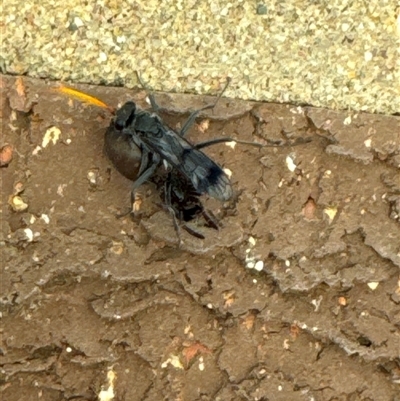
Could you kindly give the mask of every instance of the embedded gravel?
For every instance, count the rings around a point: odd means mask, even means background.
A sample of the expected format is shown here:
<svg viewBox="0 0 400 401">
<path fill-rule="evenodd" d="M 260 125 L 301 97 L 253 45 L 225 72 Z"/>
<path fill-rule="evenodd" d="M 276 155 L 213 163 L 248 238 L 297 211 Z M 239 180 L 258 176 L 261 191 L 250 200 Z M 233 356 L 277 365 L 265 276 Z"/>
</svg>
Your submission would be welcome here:
<svg viewBox="0 0 400 401">
<path fill-rule="evenodd" d="M 334 109 L 360 110 L 389 114 L 400 113 L 400 8 L 398 2 L 391 0 L 310 2 L 302 0 L 287 0 L 278 2 L 209 0 L 205 1 L 141 0 L 122 2 L 113 0 L 78 2 L 74 0 L 56 1 L 52 0 L 32 1 L 7 0 L 2 5 L 2 43 L 1 68 L 4 73 L 99 84 L 133 87 L 137 84 L 134 71 L 139 70 L 145 80 L 157 90 L 169 92 L 214 93 L 229 75 L 234 80 L 226 95 L 234 98 L 314 105 Z"/>
</svg>

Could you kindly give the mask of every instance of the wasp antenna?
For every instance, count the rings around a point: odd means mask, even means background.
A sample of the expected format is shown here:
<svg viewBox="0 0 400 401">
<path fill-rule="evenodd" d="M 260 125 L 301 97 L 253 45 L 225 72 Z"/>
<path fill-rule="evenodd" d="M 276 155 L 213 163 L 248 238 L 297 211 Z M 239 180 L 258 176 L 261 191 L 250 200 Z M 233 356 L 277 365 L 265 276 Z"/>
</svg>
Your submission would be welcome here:
<svg viewBox="0 0 400 401">
<path fill-rule="evenodd" d="M 226 80 L 226 81 L 225 85 L 223 89 L 219 95 L 214 105 L 215 106 L 223 95 L 231 82 L 231 77 L 228 76 Z"/>
<path fill-rule="evenodd" d="M 139 83 L 142 87 L 144 89 L 147 91 L 152 92 L 152 90 L 147 86 L 149 85 L 145 84 L 141 77 L 140 73 L 136 70 L 135 72 Z"/>
<path fill-rule="evenodd" d="M 146 84 L 145 84 L 140 75 L 138 71 L 137 70 L 135 71 L 138 81 L 142 87 L 147 93 L 148 91 L 148 95 L 153 111 L 155 111 L 156 112 L 160 110 L 160 106 L 157 103 L 154 96 L 152 88 L 151 88 Z"/>
</svg>

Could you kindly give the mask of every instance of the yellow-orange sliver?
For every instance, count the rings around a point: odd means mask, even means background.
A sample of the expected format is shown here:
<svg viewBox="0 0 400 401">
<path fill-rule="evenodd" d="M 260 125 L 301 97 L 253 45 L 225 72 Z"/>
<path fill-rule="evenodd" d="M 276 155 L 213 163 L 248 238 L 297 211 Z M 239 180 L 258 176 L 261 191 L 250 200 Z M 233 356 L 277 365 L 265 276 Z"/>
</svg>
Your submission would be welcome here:
<svg viewBox="0 0 400 401">
<path fill-rule="evenodd" d="M 114 109 L 95 97 L 75 89 L 62 85 L 61 85 L 53 90 L 60 92 L 83 102 L 99 107 L 104 108 L 108 110 L 113 113 Z"/>
</svg>

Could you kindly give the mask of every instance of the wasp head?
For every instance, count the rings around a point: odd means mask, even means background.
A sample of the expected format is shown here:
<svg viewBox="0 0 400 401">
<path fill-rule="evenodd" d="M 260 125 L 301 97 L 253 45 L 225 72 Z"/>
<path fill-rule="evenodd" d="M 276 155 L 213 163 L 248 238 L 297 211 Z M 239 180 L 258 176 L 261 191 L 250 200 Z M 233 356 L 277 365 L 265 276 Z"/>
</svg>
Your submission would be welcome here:
<svg viewBox="0 0 400 401">
<path fill-rule="evenodd" d="M 121 131 L 125 128 L 129 127 L 133 122 L 135 118 L 136 112 L 136 104 L 131 101 L 127 101 L 121 108 L 117 110 L 116 115 L 114 121 L 114 125 L 117 131 Z"/>
</svg>

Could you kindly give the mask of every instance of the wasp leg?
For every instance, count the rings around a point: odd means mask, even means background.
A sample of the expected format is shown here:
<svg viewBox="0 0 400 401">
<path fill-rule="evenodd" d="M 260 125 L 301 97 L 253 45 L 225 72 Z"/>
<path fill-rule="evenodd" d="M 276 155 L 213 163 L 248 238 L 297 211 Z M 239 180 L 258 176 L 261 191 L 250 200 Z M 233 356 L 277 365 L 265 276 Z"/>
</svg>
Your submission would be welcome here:
<svg viewBox="0 0 400 401">
<path fill-rule="evenodd" d="M 231 142 L 235 142 L 241 144 L 253 146 L 261 148 L 269 145 L 265 145 L 255 142 L 253 142 L 243 141 L 228 137 L 224 137 L 222 138 L 218 138 L 198 143 L 198 144 L 193 145 L 194 148 L 199 149 L 210 146 L 215 144 Z"/>
<path fill-rule="evenodd" d="M 200 113 L 205 110 L 212 109 L 216 106 L 223 94 L 227 88 L 231 80 L 228 76 L 227 81 L 223 89 L 214 103 L 210 105 L 204 107 L 198 110 L 193 111 L 189 116 L 179 133 L 183 137 L 194 123 L 196 118 L 199 114 Z"/>
<path fill-rule="evenodd" d="M 156 154 L 152 154 L 151 161 L 149 157 L 150 154 L 146 148 L 142 148 L 142 155 L 141 164 L 139 169 L 138 178 L 133 182 L 132 193 L 134 195 L 135 190 L 143 184 L 154 174 L 160 163 L 160 157 Z"/>
<path fill-rule="evenodd" d="M 239 144 L 247 145 L 256 147 L 260 148 L 269 147 L 284 147 L 295 146 L 305 144 L 310 142 L 313 140 L 310 138 L 297 138 L 294 140 L 289 140 L 285 143 L 273 144 L 263 144 L 255 142 L 244 141 L 233 138 L 227 137 L 221 137 L 223 138 L 218 138 L 206 141 L 193 145 L 194 149 L 199 149 L 220 143 L 235 142 Z"/>
<path fill-rule="evenodd" d="M 194 123 L 198 115 L 203 111 L 214 108 L 217 102 L 216 103 L 204 107 L 200 109 L 196 110 L 191 113 L 186 121 L 183 126 L 179 133 L 179 135 L 184 136 Z"/>
<path fill-rule="evenodd" d="M 166 180 L 164 184 L 164 191 L 165 203 L 166 205 L 171 207 L 172 205 L 172 190 L 171 177 L 171 173 L 169 172 L 167 176 Z"/>
<path fill-rule="evenodd" d="M 119 219 L 125 217 L 128 215 L 130 215 L 132 213 L 132 209 L 131 208 L 126 211 L 128 212 L 122 213 L 116 213 L 115 216 L 118 220 Z"/>
<path fill-rule="evenodd" d="M 133 192 L 139 187 L 143 184 L 153 175 L 157 168 L 159 163 L 157 162 L 155 162 L 149 167 L 134 181 L 132 191 Z"/>
<path fill-rule="evenodd" d="M 215 229 L 215 230 L 219 230 L 220 227 L 219 224 L 218 220 L 213 213 L 209 210 L 204 210 L 203 209 L 202 214 L 208 226 Z"/>
<path fill-rule="evenodd" d="M 177 217 L 176 218 L 176 213 L 172 206 L 171 193 L 172 189 L 171 178 L 171 174 L 169 173 L 165 182 L 164 189 L 164 200 L 165 204 L 160 205 L 169 212 L 172 218 L 173 222 L 174 229 L 177 235 L 178 239 L 179 246 L 182 244 L 180 228 Z"/>
<path fill-rule="evenodd" d="M 154 96 L 152 89 L 151 89 L 145 84 L 140 75 L 138 71 L 136 71 L 136 74 L 139 82 L 142 87 L 148 94 L 151 106 L 154 112 L 158 112 L 161 108 L 157 103 Z"/>
<path fill-rule="evenodd" d="M 182 226 L 184 230 L 188 232 L 191 235 L 199 239 L 205 239 L 205 236 L 197 231 L 188 226 L 189 225 L 183 224 Z"/>
<path fill-rule="evenodd" d="M 176 214 L 172 206 L 166 205 L 163 206 L 168 210 L 172 218 L 174 229 L 177 235 L 178 239 L 179 247 L 182 243 L 181 234 L 180 228 Z"/>
<path fill-rule="evenodd" d="M 149 153 L 147 149 L 146 148 L 142 148 L 144 149 L 141 149 L 141 161 L 139 169 L 137 176 L 140 177 L 148 167 L 149 163 Z"/>
<path fill-rule="evenodd" d="M 134 215 L 136 210 L 138 210 L 139 202 L 140 197 L 137 196 L 136 191 L 139 187 L 147 181 L 149 180 L 149 179 L 154 173 L 158 167 L 159 163 L 157 161 L 153 161 L 153 164 L 141 173 L 141 175 L 134 181 L 131 192 L 131 203 L 132 207 L 131 211 Z"/>
</svg>

